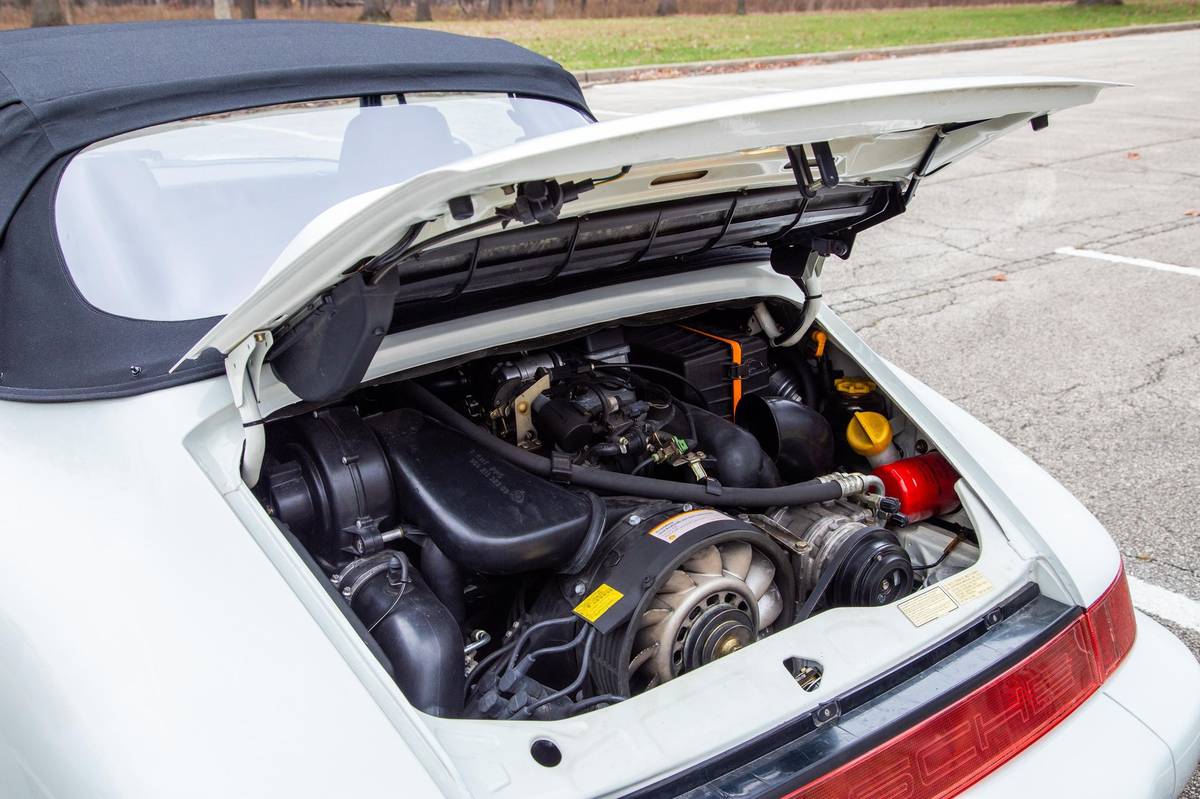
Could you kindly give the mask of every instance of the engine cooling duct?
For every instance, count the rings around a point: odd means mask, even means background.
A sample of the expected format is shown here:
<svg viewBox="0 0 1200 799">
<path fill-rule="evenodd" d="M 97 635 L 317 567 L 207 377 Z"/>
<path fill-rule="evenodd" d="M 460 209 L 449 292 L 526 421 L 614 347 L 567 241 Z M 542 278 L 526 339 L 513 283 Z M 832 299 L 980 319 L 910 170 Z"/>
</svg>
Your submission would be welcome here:
<svg viewBox="0 0 1200 799">
<path fill-rule="evenodd" d="M 598 692 L 632 696 L 738 650 L 791 623 L 795 605 L 792 595 L 792 573 L 787 557 L 769 537 L 755 527 L 713 509 L 698 509 L 667 503 L 639 507 L 624 515 L 606 534 L 587 575 L 574 612 L 600 631 L 591 660 L 592 677 Z"/>
</svg>

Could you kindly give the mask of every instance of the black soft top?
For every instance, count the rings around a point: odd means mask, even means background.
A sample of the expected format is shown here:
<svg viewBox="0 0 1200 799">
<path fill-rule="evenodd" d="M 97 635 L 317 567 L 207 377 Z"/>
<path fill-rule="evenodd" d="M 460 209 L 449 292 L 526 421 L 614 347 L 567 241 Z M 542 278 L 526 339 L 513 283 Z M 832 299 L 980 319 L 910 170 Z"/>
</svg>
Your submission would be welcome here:
<svg viewBox="0 0 1200 799">
<path fill-rule="evenodd" d="M 187 364 L 172 376 L 166 370 L 216 321 L 152 322 L 116 317 L 93 308 L 76 292 L 58 248 L 53 219 L 53 193 L 64 164 L 79 149 L 112 136 L 189 117 L 280 103 L 368 95 L 434 91 L 499 92 L 558 101 L 588 112 L 574 76 L 552 61 L 507 42 L 410 28 L 310 22 L 195 21 L 85 26 L 0 32 L 0 398 L 39 400 L 87 399 L 133 394 L 206 376 L 220 370 L 213 358 Z"/>
</svg>

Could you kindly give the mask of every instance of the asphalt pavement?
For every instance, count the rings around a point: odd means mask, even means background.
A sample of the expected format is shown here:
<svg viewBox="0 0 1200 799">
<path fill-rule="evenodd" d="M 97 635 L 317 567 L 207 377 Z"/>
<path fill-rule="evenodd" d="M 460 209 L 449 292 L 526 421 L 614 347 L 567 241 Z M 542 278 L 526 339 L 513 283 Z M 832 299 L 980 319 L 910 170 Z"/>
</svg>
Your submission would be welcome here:
<svg viewBox="0 0 1200 799">
<path fill-rule="evenodd" d="M 908 213 L 860 236 L 850 260 L 826 265 L 825 297 L 882 354 L 962 406 L 1020 447 L 1075 493 L 1115 535 L 1135 584 L 1135 603 L 1162 620 L 1200 657 L 1200 358 L 1200 30 L 1119 38 L 596 86 L 586 93 L 600 119 L 759 93 L 898 79 L 992 75 L 1033 75 L 1090 78 L 1134 84 L 1105 91 L 1095 104 L 1054 115 L 1048 130 L 1015 132 L 925 181 Z M 1199 771 L 1184 796 L 1200 799 Z"/>
</svg>

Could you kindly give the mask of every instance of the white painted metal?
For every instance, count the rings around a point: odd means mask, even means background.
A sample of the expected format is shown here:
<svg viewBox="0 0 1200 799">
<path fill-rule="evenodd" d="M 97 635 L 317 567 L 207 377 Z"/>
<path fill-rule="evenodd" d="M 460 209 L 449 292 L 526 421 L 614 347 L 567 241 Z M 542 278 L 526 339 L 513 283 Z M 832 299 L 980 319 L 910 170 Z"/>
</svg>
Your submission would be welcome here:
<svg viewBox="0 0 1200 799">
<path fill-rule="evenodd" d="M 757 96 L 619 119 L 533 139 L 430 171 L 401 184 L 345 200 L 310 223 L 284 251 L 253 294 L 195 345 L 185 358 L 194 358 L 210 346 L 227 353 L 256 330 L 273 327 L 331 284 L 360 259 L 387 250 L 417 221 L 431 221 L 421 235 L 431 236 L 465 223 L 451 223 L 446 202 L 461 195 L 473 197 L 476 222 L 512 200 L 500 188 L 531 179 L 602 177 L 630 164 L 635 168 L 624 178 L 598 187 L 567 207 L 564 217 L 660 200 L 790 182 L 783 146 L 818 141 L 832 142 L 843 180 L 900 179 L 910 176 L 930 142 L 929 126 L 977 120 L 992 121 L 947 133 L 929 169 L 934 169 L 977 148 L 1037 115 L 1090 102 L 1110 83 L 1049 78 L 972 78 L 895 82 Z M 652 185 L 655 176 L 699 169 L 709 173 L 701 180 Z"/>
<path fill-rule="evenodd" d="M 0 485 L 5 485 L 5 522 L 0 531 L 0 791 L 6 797 L 412 796 L 541 797 L 613 796 L 732 747 L 912 656 L 1030 578 L 1061 600 L 1088 605 L 1110 584 L 1120 563 L 1115 546 L 1097 521 L 1054 480 L 962 410 L 872 352 L 831 310 L 813 302 L 817 322 L 960 470 L 959 495 L 983 545 L 975 570 L 993 584 L 992 592 L 918 629 L 895 607 L 833 609 L 620 705 L 558 723 L 434 719 L 415 711 L 251 492 L 241 472 L 244 421 L 224 379 L 217 378 L 119 400 L 47 405 L 0 403 Z M 1095 796 L 1168 796 L 1181 787 L 1200 753 L 1200 674 L 1191 653 L 1142 616 L 1134 652 L 1101 692 L 1049 735 L 971 790 L 971 797 L 1038 795 L 1055 783 Z M 387 336 L 367 373 L 368 380 L 455 356 L 622 317 L 697 304 L 760 296 L 803 303 L 799 288 L 764 265 L 738 265 L 627 283 Z M 209 342 L 237 344 L 259 328 L 246 325 L 268 306 L 276 313 L 329 278 L 324 268 L 348 252 L 350 234 L 393 223 L 403 192 L 387 190 L 345 208 L 324 237 Z M 915 95 L 946 115 L 1037 98 L 1065 104 L 1094 94 L 1101 84 L 1014 81 L 868 93 L 876 114 L 855 124 L 880 126 L 884 107 L 897 127 Z M 682 133 L 665 118 L 600 137 L 636 150 L 648 141 L 677 141 L 700 153 L 699 133 L 755 141 L 733 110 L 682 118 Z M 824 119 L 850 125 L 842 91 L 802 105 L 755 106 L 766 129 L 788 132 L 799 107 L 811 131 Z M 545 155 L 550 175 L 571 162 L 588 172 L 615 153 L 571 139 Z M 243 401 L 253 395 L 265 414 L 296 400 L 266 369 L 255 383 L 236 379 Z M 781 662 L 792 655 L 820 661 L 826 673 L 813 694 L 798 690 Z M 548 770 L 531 761 L 527 748 L 534 737 L 551 737 L 565 753 L 562 766 Z M 519 156 L 480 166 L 493 179 L 513 180 L 512 164 L 532 169 L 537 146 Z M 430 186 L 409 186 L 436 207 L 446 186 L 466 177 L 448 169 Z"/>
<path fill-rule="evenodd" d="M 0 402 L 0 483 L 3 487 L 4 520 L 0 533 L 0 797 L 141 799 L 235 797 L 407 796 L 463 795 L 416 712 L 381 703 L 390 681 L 358 641 L 340 650 L 301 597 L 321 589 L 311 574 L 290 583 L 279 552 L 267 553 L 235 515 L 236 500 L 223 497 L 187 448 L 188 436 L 203 436 L 205 448 L 233 442 L 232 432 L 197 429 L 213 412 L 240 428 L 224 376 L 120 400 L 53 404 Z"/>
<path fill-rule="evenodd" d="M 254 334 L 228 355 L 225 360 L 226 373 L 234 401 L 241 417 L 245 440 L 240 468 L 243 481 L 252 488 L 257 484 L 265 451 L 266 441 L 258 399 L 265 357 L 273 342 L 271 331 L 262 331 Z"/>
<path fill-rule="evenodd" d="M 408 796 L 463 792 L 495 797 L 613 795 L 732 746 L 911 656 L 967 619 L 994 598 L 1033 577 L 1060 599 L 1086 595 L 1116 572 L 1115 552 L 1095 521 L 1077 533 L 1059 528 L 1080 523 L 1079 513 L 1057 511 L 1053 481 L 1031 465 L 1020 465 L 1020 483 L 1007 482 L 1005 443 L 873 354 L 825 308 L 817 318 L 963 472 L 960 494 L 985 546 L 975 568 L 995 586 L 991 595 L 916 630 L 895 607 L 832 610 L 621 705 L 561 723 L 436 720 L 414 711 L 250 492 L 239 473 L 243 423 L 221 377 L 122 400 L 62 405 L 0 404 L 0 482 L 12 492 L 0 541 L 0 656 L 18 688 L 0 692 L 0 735 L 9 749 L 0 762 L 20 764 L 22 785 L 43 781 L 54 796 L 317 796 L 395 792 L 400 779 Z M 387 337 L 370 370 L 371 377 L 529 337 L 652 310 L 754 295 L 801 301 L 796 285 L 765 267 L 730 266 L 611 287 Z M 826 668 L 823 686 L 813 695 L 797 690 L 780 662 L 791 655 L 816 659 Z M 565 752 L 562 767 L 543 769 L 528 757 L 528 744 L 535 736 L 550 736 Z M 264 411 L 294 400 L 267 370 L 258 388 Z M 1140 724 L 1119 714 L 1108 735 L 1139 737 Z"/>
<path fill-rule="evenodd" d="M 1142 613 L 1137 613 L 1138 635 L 1135 646 L 1117 672 L 1108 679 L 1101 690 L 1139 720 L 1165 743 L 1171 751 L 1175 769 L 1175 794 L 1183 791 L 1200 763 L 1200 663 L 1182 642 L 1152 618 Z"/>
</svg>

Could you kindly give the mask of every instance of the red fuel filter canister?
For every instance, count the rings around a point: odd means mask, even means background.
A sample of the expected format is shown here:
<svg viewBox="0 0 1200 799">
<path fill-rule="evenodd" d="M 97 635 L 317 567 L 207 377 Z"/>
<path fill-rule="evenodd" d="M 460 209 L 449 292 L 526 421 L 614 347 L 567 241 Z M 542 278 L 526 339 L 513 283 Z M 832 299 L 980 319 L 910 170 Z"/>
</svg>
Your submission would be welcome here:
<svg viewBox="0 0 1200 799">
<path fill-rule="evenodd" d="M 882 479 L 887 495 L 899 499 L 901 506 L 901 512 L 914 522 L 953 511 L 960 504 L 953 487 L 959 477 L 952 467 L 939 453 L 933 452 L 923 455 L 898 460 L 874 469 L 873 473 Z"/>
</svg>

